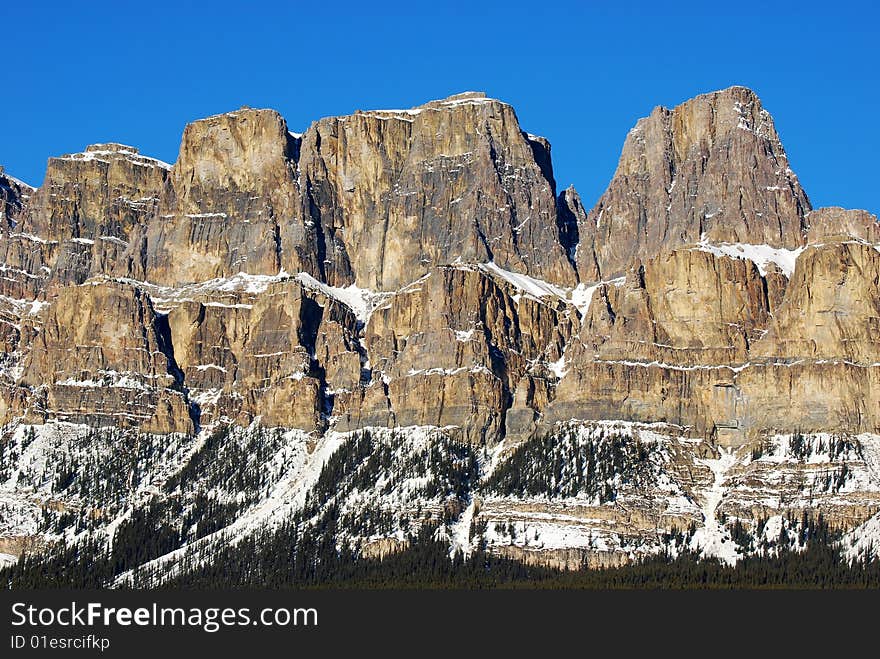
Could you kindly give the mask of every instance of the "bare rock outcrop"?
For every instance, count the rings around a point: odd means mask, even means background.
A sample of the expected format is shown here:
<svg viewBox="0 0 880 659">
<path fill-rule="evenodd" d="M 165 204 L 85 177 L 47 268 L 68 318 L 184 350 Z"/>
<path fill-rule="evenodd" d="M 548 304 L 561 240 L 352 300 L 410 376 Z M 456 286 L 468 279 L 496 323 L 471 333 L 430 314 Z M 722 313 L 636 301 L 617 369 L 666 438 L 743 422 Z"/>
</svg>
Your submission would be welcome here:
<svg viewBox="0 0 880 659">
<path fill-rule="evenodd" d="M 855 238 L 873 244 L 880 244 L 880 224 L 876 216 L 862 210 L 849 210 L 838 207 L 828 207 L 814 210 L 807 214 L 806 220 L 808 224 L 807 239 L 808 243 L 815 244 L 835 240 Z"/>
<path fill-rule="evenodd" d="M 274 110 L 244 109 L 190 123 L 185 129 L 178 158 L 170 174 L 169 185 L 161 201 L 157 217 L 144 228 L 133 249 L 143 257 L 140 263 L 135 262 L 137 277 L 168 285 L 192 283 L 243 272 L 251 274 L 277 274 L 280 268 L 281 226 L 288 227 L 288 237 L 302 227 L 302 219 L 298 214 L 298 195 L 295 177 L 296 140 L 288 131 L 284 119 Z M 296 270 L 311 269 L 298 264 Z"/>
<path fill-rule="evenodd" d="M 752 356 L 792 361 L 798 359 L 825 360 L 844 360 L 865 364 L 880 363 L 880 257 L 880 251 L 873 246 L 852 239 L 809 247 L 800 255 L 782 305 L 770 324 L 767 333 L 752 349 Z"/>
<path fill-rule="evenodd" d="M 303 135 L 299 162 L 305 206 L 322 233 L 320 248 L 326 281 L 334 286 L 354 283 L 365 288 L 387 291 L 396 289 L 427 273 L 432 266 L 456 262 L 473 263 L 493 261 L 502 267 L 556 283 L 574 285 L 575 272 L 560 241 L 553 175 L 549 163 L 549 143 L 522 131 L 511 106 L 472 92 L 408 110 L 360 112 L 350 116 L 320 120 Z"/>
<path fill-rule="evenodd" d="M 594 280 L 596 267 L 605 279 L 623 274 L 635 260 L 651 257 L 661 250 L 699 241 L 758 244 L 792 248 L 800 247 L 806 227 L 804 217 L 811 205 L 790 167 L 771 117 L 755 94 L 744 87 L 735 87 L 697 97 L 670 110 L 659 106 L 648 117 L 641 119 L 628 134 L 616 173 L 600 201 L 579 223 L 578 265 L 583 281 Z"/>
<path fill-rule="evenodd" d="M 165 432 L 192 432 L 193 426 L 167 335 L 148 296 L 139 288 L 106 280 L 99 280 L 93 283 L 67 286 L 57 289 L 52 301 L 40 314 L 41 327 L 34 337 L 23 363 L 23 372 L 18 383 L 35 391 L 31 411 L 48 419 L 68 420 L 98 426 L 133 426 Z"/>
<path fill-rule="evenodd" d="M 753 92 L 737 86 L 654 111 L 629 133 L 615 177 L 595 208 L 587 210 L 572 187 L 557 195 L 548 141 L 523 131 L 511 106 L 474 92 L 404 110 L 365 111 L 318 120 L 299 136 L 276 111 L 244 108 L 187 125 L 174 167 L 119 144 L 93 145 L 81 153 L 50 159 L 46 180 L 38 191 L 1 174 L 0 385 L 4 418 L 54 418 L 182 430 L 218 423 L 259 423 L 314 432 L 378 426 L 425 425 L 455 427 L 461 438 L 478 443 L 524 439 L 558 421 L 615 419 L 678 424 L 691 432 L 731 439 L 795 426 L 863 431 L 877 429 L 876 363 L 880 363 L 877 284 L 880 234 L 873 215 L 835 208 L 813 210 L 789 164 L 771 119 Z"/>
</svg>

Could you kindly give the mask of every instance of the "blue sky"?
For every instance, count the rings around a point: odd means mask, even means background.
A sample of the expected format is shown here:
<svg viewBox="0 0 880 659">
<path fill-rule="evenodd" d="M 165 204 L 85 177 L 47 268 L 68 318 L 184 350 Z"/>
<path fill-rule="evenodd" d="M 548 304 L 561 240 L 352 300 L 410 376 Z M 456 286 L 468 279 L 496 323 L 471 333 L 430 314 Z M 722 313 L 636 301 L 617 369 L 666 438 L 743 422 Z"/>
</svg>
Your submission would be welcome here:
<svg viewBox="0 0 880 659">
<path fill-rule="evenodd" d="M 81 150 L 90 142 L 117 141 L 137 146 L 146 154 L 173 162 L 187 121 L 247 105 L 279 109 L 293 130 L 302 131 L 315 119 L 362 109 L 407 107 L 464 90 L 482 90 L 515 106 L 523 128 L 550 138 L 559 188 L 574 184 L 591 207 L 612 176 L 627 129 L 656 105 L 672 106 L 696 94 L 737 84 L 753 87 L 773 115 L 792 164 L 815 206 L 836 205 L 880 211 L 877 158 L 880 148 L 880 58 L 876 43 L 880 11 L 868 2 L 715 3 L 603 2 L 399 2 L 395 0 L 312 2 L 155 2 L 12 2 L 3 10 L 4 92 L 0 110 L 0 161 L 8 172 L 36 185 L 42 181 L 47 157 Z"/>
</svg>

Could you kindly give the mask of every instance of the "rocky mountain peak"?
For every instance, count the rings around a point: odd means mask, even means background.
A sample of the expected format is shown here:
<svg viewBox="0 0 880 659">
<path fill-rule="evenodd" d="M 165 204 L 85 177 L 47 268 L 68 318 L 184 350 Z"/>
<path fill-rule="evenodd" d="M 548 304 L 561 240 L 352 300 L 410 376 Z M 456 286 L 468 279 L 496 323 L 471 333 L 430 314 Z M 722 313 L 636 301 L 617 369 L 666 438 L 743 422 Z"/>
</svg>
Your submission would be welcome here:
<svg viewBox="0 0 880 659">
<path fill-rule="evenodd" d="M 582 221 L 581 235 L 593 236 L 590 250 L 582 245 L 579 269 L 584 279 L 597 267 L 605 277 L 622 273 L 637 255 L 649 256 L 674 246 L 702 241 L 753 244 L 764 244 L 778 248 L 796 248 L 804 242 L 805 215 L 812 207 L 788 161 L 772 119 L 754 92 L 744 87 L 733 87 L 697 97 L 670 109 L 658 107 L 647 117 L 640 120 L 627 136 L 614 179 L 596 205 Z"/>
<path fill-rule="evenodd" d="M 651 373 L 644 386 L 664 388 L 666 375 L 741 366 L 751 359 L 793 358 L 794 349 L 824 358 L 863 356 L 840 347 L 855 330 L 824 350 L 807 351 L 788 335 L 806 335 L 796 312 L 820 285 L 799 275 L 789 288 L 796 262 L 805 262 L 822 282 L 849 277 L 851 293 L 835 307 L 852 316 L 869 293 L 878 237 L 876 217 L 832 207 L 813 211 L 790 168 L 769 114 L 753 91 L 734 87 L 653 111 L 629 132 L 615 177 L 595 208 L 587 210 L 572 186 L 557 196 L 548 141 L 522 130 L 512 106 L 470 91 L 403 110 L 373 110 L 319 120 L 295 136 L 277 111 L 246 107 L 187 125 L 173 168 L 118 142 L 91 145 L 81 153 L 51 159 L 45 184 L 28 199 L 25 189 L 4 177 L 6 216 L 21 219 L 3 238 L 3 294 L 16 301 L 55 300 L 48 315 L 29 314 L 23 304 L 11 307 L 10 354 L 34 345 L 22 320 L 56 324 L 42 336 L 69 336 L 59 300 L 71 301 L 66 309 L 124 307 L 130 333 L 147 321 L 172 363 L 162 374 L 189 388 L 200 414 L 246 419 L 260 415 L 310 430 L 323 428 L 331 409 L 355 428 L 361 418 L 428 421 L 426 402 L 411 393 L 416 377 L 424 388 L 440 382 L 449 397 L 441 425 L 454 425 L 462 414 L 470 437 L 527 436 L 542 416 L 577 417 L 597 386 L 633 393 L 629 384 L 606 383 L 609 364 L 626 380 L 633 373 Z M 34 388 L 54 368 L 53 345 L 30 355 L 26 381 L 10 369 L 20 386 Z M 119 357 L 103 371 L 127 369 L 148 390 L 160 367 Z M 694 399 L 675 421 L 710 431 L 717 419 Z M 100 357 L 95 360 L 54 378 L 59 382 L 98 382 Z M 299 396 L 298 416 L 285 416 L 284 395 Z M 854 238 L 869 246 L 862 250 L 825 246 Z M 622 414 L 612 395 L 598 416 Z M 658 413 L 653 398 L 646 398 L 641 419 Z M 825 256 L 801 256 L 808 241 Z M 88 339 L 95 347 L 120 330 Z M 12 360 L 22 368 L 27 349 Z M 478 423 L 464 410 L 480 409 Z M 66 287 L 93 284 L 71 293 Z"/>
<path fill-rule="evenodd" d="M 452 107 L 459 105 L 472 105 L 470 106 L 502 104 L 507 105 L 496 99 L 490 98 L 483 92 L 475 91 L 468 91 L 451 95 L 445 98 L 428 102 L 418 107 L 425 108 L 429 108 L 440 109 Z"/>
<path fill-rule="evenodd" d="M 839 208 L 812 209 L 786 157 L 770 116 L 753 91 L 734 87 L 649 113 L 628 134 L 615 176 L 594 209 L 586 209 L 573 186 L 557 195 L 549 141 L 524 131 L 512 106 L 471 91 L 403 110 L 374 110 L 321 119 L 297 136 L 275 110 L 243 108 L 188 124 L 173 167 L 123 144 L 105 143 L 50 160 L 44 184 L 36 191 L 0 172 L 0 507 L 0 553 L 92 528 L 116 543 L 144 507 L 161 518 L 182 558 L 161 562 L 171 571 L 216 552 L 223 544 L 301 513 L 306 524 L 327 501 L 342 542 L 396 542 L 433 515 L 459 550 L 480 547 L 528 560 L 573 565 L 690 549 L 734 561 L 778 543 L 784 518 L 795 524 L 805 510 L 819 510 L 843 530 L 872 517 L 880 529 L 880 230 L 873 214 Z M 347 456 L 331 481 L 320 473 L 332 454 Z M 751 549 L 741 542 L 746 525 L 756 534 Z"/>
<path fill-rule="evenodd" d="M 763 107 L 759 98 L 751 89 L 735 86 L 723 90 L 700 95 L 677 106 L 673 109 L 659 108 L 654 112 L 668 117 L 672 124 L 673 143 L 677 160 L 684 161 L 695 153 L 704 153 L 735 130 L 751 131 L 770 141 L 781 151 L 772 118 Z"/>
<path fill-rule="evenodd" d="M 120 143 L 96 143 L 86 147 L 85 153 L 105 154 L 116 153 L 123 155 L 134 155 L 139 154 L 138 148 Z"/>
<path fill-rule="evenodd" d="M 162 170 L 171 170 L 171 165 L 155 158 L 141 155 L 137 147 L 117 143 L 98 143 L 86 146 L 83 152 L 68 154 L 55 158 L 50 158 L 47 173 L 47 178 L 53 173 L 53 169 L 59 172 L 62 177 L 67 168 L 71 167 L 71 163 L 88 163 L 94 167 L 108 166 L 115 163 L 131 164 L 146 167 L 155 167 Z"/>
<path fill-rule="evenodd" d="M 279 172 L 287 173 L 287 161 L 291 153 L 291 137 L 284 118 L 275 110 L 243 108 L 238 110 L 195 121 L 187 125 L 184 131 L 178 159 L 173 172 L 173 179 L 179 197 L 186 197 L 195 187 L 210 188 L 217 186 L 245 190 L 265 189 L 276 183 Z"/>
<path fill-rule="evenodd" d="M 574 284 L 577 278 L 560 240 L 554 182 L 549 164 L 549 146 L 523 132 L 511 106 L 475 93 L 465 93 L 404 110 L 377 110 L 319 120 L 303 135 L 299 163 L 305 211 L 322 230 L 318 236 L 324 278 L 335 286 L 355 283 L 361 287 L 381 291 L 394 290 L 427 273 L 431 267 L 455 262 L 474 263 L 496 262 L 501 267 L 562 284 Z"/>
<path fill-rule="evenodd" d="M 480 99 L 487 99 L 486 93 L 481 91 L 466 91 L 451 95 L 441 100 L 432 102 L 435 103 L 448 103 L 467 100 Z M 488 99 L 493 101 L 495 99 Z"/>
</svg>

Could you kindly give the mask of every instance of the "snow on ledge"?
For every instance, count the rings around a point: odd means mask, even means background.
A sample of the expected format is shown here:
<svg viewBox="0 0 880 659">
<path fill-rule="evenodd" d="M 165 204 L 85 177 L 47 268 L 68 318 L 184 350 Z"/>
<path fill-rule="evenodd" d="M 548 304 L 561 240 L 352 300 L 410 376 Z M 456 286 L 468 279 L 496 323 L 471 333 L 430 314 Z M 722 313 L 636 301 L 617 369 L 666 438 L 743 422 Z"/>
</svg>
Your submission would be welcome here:
<svg viewBox="0 0 880 659">
<path fill-rule="evenodd" d="M 491 261 L 477 265 L 478 269 L 495 275 L 506 281 L 525 294 L 534 298 L 555 297 L 567 301 L 569 297 L 569 291 L 544 281 L 522 274 L 516 273 L 503 269 Z"/>
<path fill-rule="evenodd" d="M 95 147 L 106 146 L 98 144 L 92 146 L 84 152 L 64 155 L 57 158 L 59 160 L 69 160 L 85 162 L 90 161 L 109 163 L 107 158 L 122 157 L 116 159 L 125 159 L 135 165 L 149 167 L 157 167 L 161 169 L 168 170 L 172 170 L 172 165 L 158 159 L 140 154 L 136 149 L 122 146 L 118 148 L 108 148 L 104 149 Z"/>
<path fill-rule="evenodd" d="M 1 175 L 13 183 L 21 187 L 25 188 L 31 192 L 35 191 L 36 188 L 4 171 Z"/>
<path fill-rule="evenodd" d="M 516 273 L 503 269 L 493 262 L 470 265 L 456 263 L 454 267 L 475 267 L 482 271 L 496 276 L 506 281 L 530 298 L 539 300 L 547 298 L 558 299 L 576 308 L 583 318 L 587 315 L 595 292 L 601 285 L 610 285 L 619 286 L 626 282 L 624 277 L 592 283 L 579 283 L 575 288 L 568 288 L 556 285 L 527 275 Z M 519 294 L 512 297 L 515 302 L 519 302 Z"/>
<path fill-rule="evenodd" d="M 765 244 L 724 243 L 714 244 L 708 243 L 704 236 L 697 248 L 700 251 L 711 253 L 717 256 L 725 256 L 733 258 L 750 260 L 755 263 L 762 277 L 766 276 L 769 263 L 775 263 L 789 280 L 794 271 L 797 258 L 805 249 L 801 248 L 793 250 L 782 248 L 774 248 Z"/>
<path fill-rule="evenodd" d="M 388 295 L 368 289 L 359 288 L 354 284 L 344 287 L 335 287 L 322 283 L 307 273 L 301 272 L 294 278 L 307 288 L 318 291 L 330 298 L 340 302 L 352 310 L 359 322 L 366 324 L 372 311 L 376 308 L 377 302 L 382 300 Z"/>
</svg>

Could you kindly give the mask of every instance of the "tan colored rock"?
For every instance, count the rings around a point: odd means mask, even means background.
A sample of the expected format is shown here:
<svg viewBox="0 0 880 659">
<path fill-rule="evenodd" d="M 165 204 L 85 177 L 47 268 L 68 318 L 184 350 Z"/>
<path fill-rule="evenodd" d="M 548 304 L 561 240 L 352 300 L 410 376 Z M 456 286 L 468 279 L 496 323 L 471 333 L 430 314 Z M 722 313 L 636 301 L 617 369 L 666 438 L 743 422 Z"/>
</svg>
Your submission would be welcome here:
<svg viewBox="0 0 880 659">
<path fill-rule="evenodd" d="M 158 199 L 164 188 L 170 165 L 141 155 L 135 147 L 109 143 L 90 145 L 84 152 L 49 159 L 45 181 L 29 200 L 27 216 L 23 223 L 23 229 L 50 240 L 63 241 L 72 239 L 95 240 L 103 236 L 126 240 L 129 230 L 154 212 Z"/>
<path fill-rule="evenodd" d="M 451 374 L 435 373 L 424 373 L 402 378 L 392 379 L 388 386 L 390 405 L 394 411 L 396 424 L 400 426 L 449 426 L 450 434 L 470 443 L 485 444 L 493 442 L 502 434 L 503 416 L 506 395 L 503 383 L 490 372 L 466 370 Z"/>
<path fill-rule="evenodd" d="M 527 375 L 521 378 L 514 391 L 512 402 L 505 416 L 505 439 L 510 445 L 528 439 L 535 433 L 539 426 L 545 409 L 555 393 L 550 378 L 533 375 Z"/>
<path fill-rule="evenodd" d="M 863 364 L 880 363 L 880 251 L 870 245 L 849 240 L 808 247 L 798 258 L 795 271 L 787 288 L 784 300 L 766 335 L 752 347 L 752 357 L 792 360 L 798 359 L 847 360 Z"/>
<path fill-rule="evenodd" d="M 281 226 L 303 226 L 298 214 L 298 194 L 295 179 L 295 140 L 280 115 L 272 110 L 243 109 L 194 122 L 185 128 L 179 155 L 170 176 L 170 190 L 162 199 L 157 216 L 149 225 L 133 247 L 135 253 L 145 252 L 141 262 L 135 264 L 137 276 L 162 284 L 186 284 L 244 272 L 254 274 L 275 274 L 280 270 Z M 298 263 L 294 271 L 315 269 Z M 292 252 L 295 245 L 287 244 Z"/>
<path fill-rule="evenodd" d="M 559 195 L 558 203 L 561 233 L 567 239 L 565 243 L 568 247 L 570 260 L 575 263 L 578 271 L 579 279 L 584 282 L 598 282 L 603 278 L 599 259 L 596 249 L 601 226 L 592 221 L 588 221 L 589 210 L 584 207 L 581 199 L 573 185 Z"/>
<path fill-rule="evenodd" d="M 880 366 L 863 366 L 836 360 L 824 363 L 757 364 L 738 373 L 735 381 L 738 400 L 736 413 L 739 425 L 753 437 L 768 432 L 812 432 L 835 431 L 855 433 L 880 431 Z"/>
<path fill-rule="evenodd" d="M 489 269 L 459 266 L 434 269 L 426 276 L 402 290 L 373 312 L 365 331 L 365 343 L 375 378 L 387 383 L 390 407 L 398 425 L 425 424 L 429 418 L 442 419 L 441 425 L 461 426 L 470 441 L 492 441 L 506 433 L 502 420 L 513 399 L 513 392 L 526 377 L 531 393 L 517 400 L 519 417 L 510 416 L 510 431 L 522 436 L 529 433 L 549 395 L 544 378 L 548 376 L 545 361 L 557 361 L 577 321 L 572 309 L 556 298 L 535 298 L 524 293 Z M 484 409 L 486 401 L 472 391 L 475 382 L 485 382 L 496 409 L 490 413 Z M 435 394 L 427 394 L 426 383 L 440 388 Z M 415 392 L 428 397 L 421 401 Z"/>
<path fill-rule="evenodd" d="M 174 390 L 179 387 L 169 346 L 149 297 L 138 288 L 108 280 L 98 280 L 93 284 L 60 287 L 40 314 L 41 328 L 35 335 L 24 361 L 20 384 L 32 388 L 36 396 L 29 404 L 44 417 L 102 426 L 110 425 L 145 427 L 171 432 L 191 432 L 193 428 L 188 406 L 181 394 Z"/>
<path fill-rule="evenodd" d="M 425 277 L 398 292 L 392 299 L 373 312 L 366 328 L 365 342 L 374 368 L 392 378 L 404 377 L 413 372 L 435 370 L 446 371 L 473 369 L 494 372 L 512 389 L 533 362 L 547 352 L 557 356 L 572 330 L 571 310 L 557 298 L 532 298 L 488 270 L 470 266 L 436 268 Z"/>
<path fill-rule="evenodd" d="M 387 384 L 381 380 L 376 380 L 368 385 L 349 392 L 342 392 L 335 395 L 334 400 L 333 415 L 335 419 L 334 429 L 343 432 L 369 427 L 395 427 L 395 415 L 392 409 Z"/>
<path fill-rule="evenodd" d="M 247 422 L 258 416 L 268 425 L 294 427 L 314 431 L 319 424 L 322 407 L 322 385 L 313 369 L 312 359 L 318 327 L 322 321 L 323 309 L 296 281 L 281 281 L 270 285 L 258 294 L 243 292 L 225 294 L 221 301 L 213 300 L 211 292 L 206 292 L 202 300 L 185 301 L 169 312 L 168 320 L 177 362 L 197 400 L 202 400 L 197 391 L 216 392 L 217 399 L 201 407 L 206 421 L 219 415 L 235 418 L 239 415 Z"/>
<path fill-rule="evenodd" d="M 392 291 L 427 273 L 432 266 L 460 262 L 477 263 L 493 260 L 500 266 L 555 283 L 573 285 L 576 275 L 560 242 L 554 186 L 547 141 L 523 134 L 512 107 L 479 94 L 465 94 L 430 103 L 410 110 L 359 112 L 351 116 L 325 119 L 314 124 L 303 136 L 299 163 L 305 206 L 324 232 L 319 250 L 325 261 L 322 272 L 329 284 L 344 285 L 354 282 L 363 288 Z M 287 271 L 296 266 L 284 261 Z"/>
<path fill-rule="evenodd" d="M 831 208 L 813 211 L 790 168 L 770 118 L 752 92 L 736 87 L 696 98 L 670 110 L 658 108 L 629 134 L 615 178 L 595 209 L 587 211 L 572 188 L 556 196 L 548 141 L 522 132 L 512 107 L 479 94 L 464 94 L 407 110 L 361 112 L 314 123 L 302 137 L 292 134 L 276 111 L 245 108 L 188 125 L 174 169 L 118 144 L 105 144 L 50 161 L 46 182 L 37 192 L 0 175 L 0 201 L 6 222 L 0 241 L 1 380 L 5 418 L 129 419 L 124 423 L 160 431 L 219 421 L 289 426 L 311 431 L 411 424 L 455 425 L 467 441 L 523 440 L 555 420 L 618 418 L 675 423 L 704 434 L 740 433 L 729 441 L 798 423 L 858 430 L 876 427 L 874 363 L 878 363 L 876 219 L 865 213 Z M 801 254 L 791 283 L 779 267 L 714 254 L 706 243 L 752 243 L 798 249 L 807 241 L 814 244 Z M 585 282 L 600 282 L 584 318 L 567 298 L 578 277 Z M 557 286 L 530 280 L 545 293 L 535 297 L 516 278 L 524 274 Z M 368 307 L 347 307 L 360 294 Z M 68 286 L 91 278 L 89 287 Z M 123 279 L 94 278 L 107 272 Z M 51 305 L 35 316 L 45 298 Z"/>
<path fill-rule="evenodd" d="M 641 119 L 628 134 L 616 173 L 606 192 L 579 225 L 578 265 L 582 280 L 590 280 L 597 265 L 605 280 L 623 274 L 635 260 L 649 258 L 662 250 L 700 241 L 703 235 L 710 242 L 749 243 L 795 248 L 803 244 L 804 214 L 810 210 L 810 203 L 790 167 L 771 118 L 754 93 L 744 87 L 735 87 L 697 97 L 670 110 L 658 106 L 648 118 Z"/>
<path fill-rule="evenodd" d="M 0 294 L 16 299 L 33 300 L 46 288 L 51 272 L 50 264 L 54 264 L 58 250 L 58 242 L 47 241 L 36 236 L 18 231 L 6 231 L 0 238 Z"/>
<path fill-rule="evenodd" d="M 97 144 L 87 147 L 86 152 L 50 158 L 44 183 L 38 190 L 19 195 L 20 206 L 16 212 L 17 225 L 0 238 L 0 256 L 7 275 L 0 280 L 0 290 L 13 297 L 32 299 L 52 281 L 63 283 L 81 283 L 94 274 L 127 271 L 125 255 L 132 232 L 155 213 L 170 165 L 139 154 L 136 148 L 118 144 Z"/>
<path fill-rule="evenodd" d="M 34 386 L 66 380 L 100 380 L 106 377 L 111 380 L 131 377 L 132 384 L 153 386 L 152 379 L 169 385 L 175 381 L 170 373 L 168 356 L 163 350 L 163 340 L 155 328 L 156 315 L 148 296 L 138 288 L 108 280 L 99 280 L 94 284 L 62 287 L 48 306 L 42 312 L 42 331 L 36 335 L 21 380 L 23 384 Z"/>
<path fill-rule="evenodd" d="M 747 260 L 730 258 L 695 249 L 680 249 L 653 257 L 632 271 L 623 285 L 602 287 L 594 296 L 589 319 L 582 327 L 581 342 L 595 346 L 599 360 L 656 361 L 680 366 L 737 364 L 747 361 L 750 342 L 762 334 L 770 319 L 769 302 L 762 278 L 755 264 Z"/>
<path fill-rule="evenodd" d="M 849 210 L 837 207 L 830 207 L 812 210 L 805 218 L 808 225 L 807 241 L 812 244 L 854 238 L 874 244 L 880 243 L 880 225 L 876 216 L 862 210 Z"/>
<path fill-rule="evenodd" d="M 90 145 L 84 152 L 50 159 L 44 183 L 29 200 L 27 213 L 20 228 L 24 233 L 37 236 L 58 246 L 45 263 L 52 271 L 52 278 L 63 283 L 80 283 L 95 273 L 111 273 L 122 266 L 123 256 L 135 228 L 154 215 L 165 187 L 170 165 L 139 154 L 135 147 L 111 143 Z"/>
</svg>

